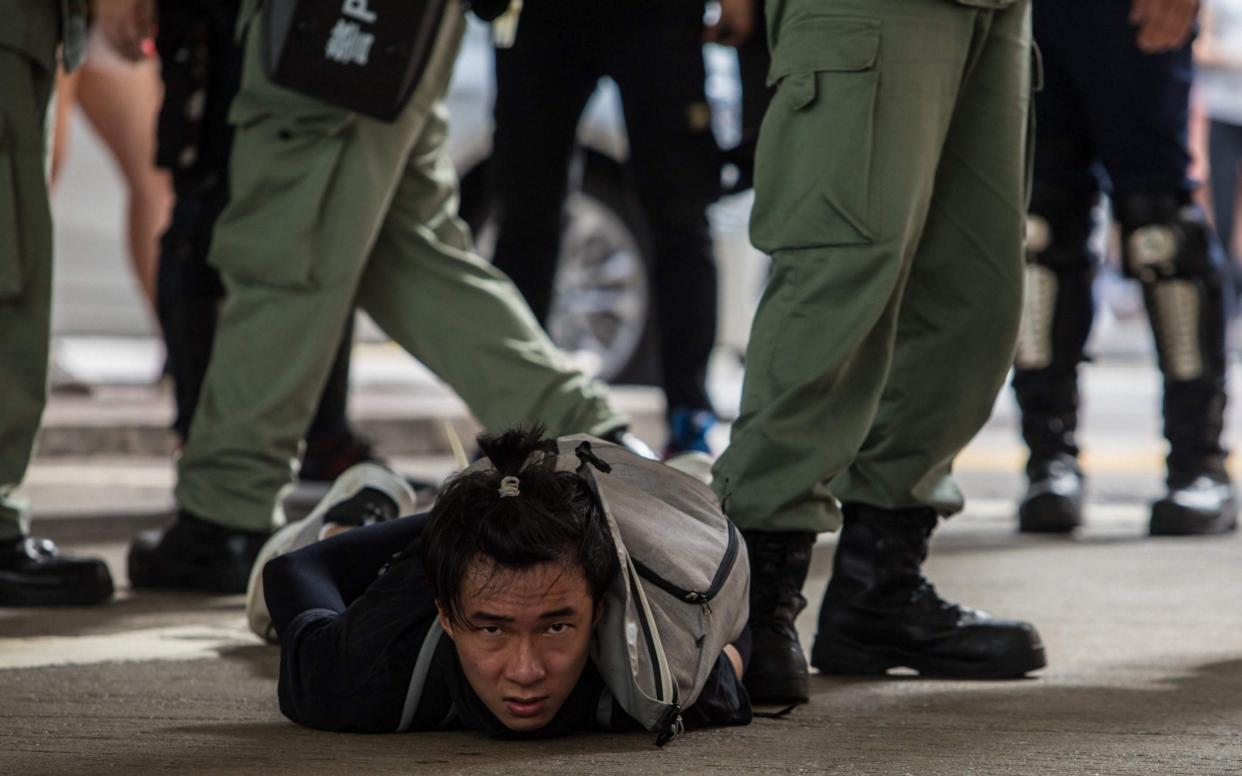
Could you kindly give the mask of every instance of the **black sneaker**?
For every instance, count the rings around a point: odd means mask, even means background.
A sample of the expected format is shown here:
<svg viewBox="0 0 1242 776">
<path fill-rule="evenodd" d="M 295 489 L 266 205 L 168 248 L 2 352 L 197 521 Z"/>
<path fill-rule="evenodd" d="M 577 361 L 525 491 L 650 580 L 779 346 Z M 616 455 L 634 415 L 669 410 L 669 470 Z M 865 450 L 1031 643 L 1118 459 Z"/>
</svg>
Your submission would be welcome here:
<svg viewBox="0 0 1242 776">
<path fill-rule="evenodd" d="M 190 590 L 224 594 L 245 593 L 252 565 L 269 534 L 233 529 L 202 519 L 182 510 L 172 525 L 164 529 L 142 532 L 131 542 L 128 559 L 128 570 L 131 586 L 135 588 Z"/>
<path fill-rule="evenodd" d="M 51 540 L 29 537 L 18 537 L 10 540 L 0 540 L 0 607 L 82 606 L 99 604 L 111 598 L 114 591 L 113 581 L 106 564 L 100 559 L 62 555 Z"/>
<path fill-rule="evenodd" d="M 670 409 L 667 417 L 668 434 L 663 456 L 664 460 L 687 452 L 697 452 L 710 455 L 712 451 L 708 441 L 708 435 L 718 422 L 717 416 L 709 409 L 696 410 L 682 407 Z"/>
</svg>

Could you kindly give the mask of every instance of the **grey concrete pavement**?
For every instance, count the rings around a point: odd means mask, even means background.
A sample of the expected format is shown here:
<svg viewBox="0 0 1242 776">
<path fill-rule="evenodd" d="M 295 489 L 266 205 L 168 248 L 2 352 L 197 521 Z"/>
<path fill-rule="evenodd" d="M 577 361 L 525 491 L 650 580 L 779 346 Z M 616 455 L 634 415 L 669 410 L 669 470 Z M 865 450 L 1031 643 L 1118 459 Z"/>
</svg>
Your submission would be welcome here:
<svg viewBox="0 0 1242 776">
<path fill-rule="evenodd" d="M 1029 680 L 1010 682 L 927 681 L 904 676 L 880 680 L 814 679 L 812 702 L 782 720 L 758 720 L 747 728 L 694 732 L 658 751 L 648 735 L 590 736 L 530 743 L 498 742 L 467 733 L 372 736 L 335 735 L 301 729 L 283 720 L 275 704 L 277 653 L 245 632 L 240 597 L 134 594 L 126 588 L 124 552 L 132 532 L 160 524 L 172 506 L 171 400 L 155 381 L 163 358 L 124 259 L 120 186 L 97 142 L 77 122 L 74 151 L 54 203 L 57 210 L 56 352 L 61 366 L 90 392 L 59 392 L 51 398 L 38 456 L 23 491 L 36 505 L 35 529 L 71 550 L 105 555 L 121 588 L 115 602 L 94 609 L 0 610 L 0 774 L 293 773 L 619 773 L 1060 774 L 1242 774 L 1242 537 L 1152 540 L 1145 536 L 1146 503 L 1160 492 L 1163 453 L 1157 410 L 1158 379 L 1147 358 L 1149 337 L 1140 321 L 1124 319 L 1125 305 L 1110 305 L 1097 327 L 1093 346 L 1103 362 L 1086 368 L 1084 434 L 1092 497 L 1085 529 L 1073 539 L 1016 536 L 1012 528 L 1023 460 L 1012 401 L 1005 392 L 990 423 L 958 461 L 959 474 L 971 502 L 967 513 L 949 522 L 935 537 L 927 571 L 946 597 L 1037 623 L 1047 644 L 1050 667 Z M 450 469 L 441 427 L 447 420 L 466 438 L 472 428 L 462 405 L 415 364 L 392 347 L 370 341 L 357 351 L 351 411 L 359 426 L 403 472 L 437 479 Z M 652 389 L 620 389 L 615 396 L 646 439 L 660 443 L 662 406 Z M 815 610 L 830 568 L 834 538 L 819 543 L 800 627 L 806 647 L 813 636 Z M 737 407 L 737 367 L 723 360 L 714 367 L 713 388 L 722 410 Z M 1234 402 L 1229 429 L 1238 429 L 1242 413 Z"/>
<path fill-rule="evenodd" d="M 125 589 L 124 544 L 134 530 L 159 523 L 158 509 L 101 521 L 97 506 L 107 493 L 166 500 L 173 472 L 166 458 L 41 456 L 26 490 L 37 499 L 61 498 L 64 506 L 44 511 L 34 527 L 71 549 L 105 554 L 122 589 L 114 603 L 97 609 L 0 611 L 0 774 L 414 772 L 976 774 L 1240 774 L 1242 763 L 1242 537 L 1149 540 L 1145 535 L 1147 501 L 1160 492 L 1162 446 L 1156 412 L 1158 381 L 1149 366 L 1125 361 L 1096 364 L 1087 371 L 1085 428 L 1092 498 L 1086 527 L 1074 540 L 1014 535 L 1012 501 L 1020 489 L 1021 454 L 1011 400 L 1002 395 L 994 418 L 960 459 L 958 468 L 972 506 L 937 533 L 927 571 L 947 597 L 1038 624 L 1048 649 L 1050 667 L 1029 680 L 1009 682 L 814 679 L 812 702 L 781 721 L 758 720 L 748 728 L 694 732 L 657 751 L 648 735 L 591 736 L 531 743 L 495 742 L 470 733 L 352 736 L 302 730 L 282 719 L 275 703 L 276 650 L 259 644 L 244 631 L 240 598 L 136 594 Z M 830 567 L 834 538 L 822 537 L 806 592 L 812 604 L 799 623 L 806 646 L 813 635 L 815 609 Z M 442 453 L 397 456 L 399 469 L 439 476 L 452 466 Z M 413 382 L 393 379 L 390 417 L 419 407 Z M 658 397 L 643 391 L 624 395 L 641 417 L 659 417 Z M 365 404 L 385 384 L 376 378 L 358 392 Z M 737 388 L 722 378 L 715 381 L 722 395 Z"/>
<path fill-rule="evenodd" d="M 109 607 L 81 610 L 0 612 L 0 665 L 20 654 L 29 662 L 62 663 L 66 641 L 78 660 L 115 657 L 115 635 L 131 640 L 136 660 L 0 670 L 0 772 L 17 774 L 102 773 L 672 773 L 1011 774 L 1242 774 L 1242 614 L 1238 606 L 1240 539 L 1145 540 L 1142 505 L 1136 503 L 1081 540 L 1063 541 L 1014 537 L 1007 515 L 973 512 L 950 523 L 937 537 L 928 569 L 945 595 L 1038 623 L 1048 648 L 1050 667 L 1034 678 L 1015 682 L 813 679 L 813 701 L 781 721 L 759 720 L 747 728 L 694 732 L 657 751 L 649 735 L 587 736 L 533 743 L 499 742 L 470 733 L 356 736 L 302 730 L 282 719 L 275 705 L 276 649 L 255 643 L 242 630 L 240 598 L 122 593 Z M 816 602 L 830 567 L 831 539 L 818 545 L 807 596 Z M 80 547 L 103 553 L 122 576 L 123 536 Z M 813 633 L 813 605 L 799 623 L 807 644 Z M 164 659 L 156 659 L 146 641 L 168 641 Z M 183 659 L 187 641 L 203 646 L 199 659 Z"/>
</svg>

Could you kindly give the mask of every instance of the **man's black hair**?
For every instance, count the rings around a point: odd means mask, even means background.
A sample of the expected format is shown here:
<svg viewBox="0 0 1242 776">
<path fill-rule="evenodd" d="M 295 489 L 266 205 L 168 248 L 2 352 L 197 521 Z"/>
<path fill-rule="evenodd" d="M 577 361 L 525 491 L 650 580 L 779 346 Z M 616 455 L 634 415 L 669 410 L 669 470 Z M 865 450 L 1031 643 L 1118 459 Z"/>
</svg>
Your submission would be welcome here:
<svg viewBox="0 0 1242 776">
<path fill-rule="evenodd" d="M 585 480 L 570 471 L 555 471 L 556 442 L 545 438 L 542 426 L 509 430 L 497 436 L 481 435 L 476 441 L 492 467 L 460 473 L 447 482 L 433 506 L 422 540 L 426 569 L 435 598 L 453 623 L 465 623 L 466 617 L 462 610 L 463 588 L 472 565 L 478 561 L 490 567 L 490 573 L 525 569 L 547 563 L 558 563 L 568 569 L 581 569 L 594 602 L 598 604 L 620 569 L 616 549 L 605 515 Z M 518 495 L 501 496 L 502 479 L 516 476 Z"/>
</svg>

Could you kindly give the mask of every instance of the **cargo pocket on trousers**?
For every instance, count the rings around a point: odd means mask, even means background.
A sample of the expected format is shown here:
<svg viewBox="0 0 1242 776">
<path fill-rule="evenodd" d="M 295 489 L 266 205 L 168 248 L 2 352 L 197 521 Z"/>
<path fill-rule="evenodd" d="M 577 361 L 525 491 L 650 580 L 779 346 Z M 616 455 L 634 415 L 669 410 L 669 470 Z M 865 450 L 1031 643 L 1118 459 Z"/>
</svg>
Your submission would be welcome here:
<svg viewBox="0 0 1242 776">
<path fill-rule="evenodd" d="M 767 81 L 777 89 L 761 128 L 756 157 L 755 184 L 756 198 L 751 221 L 751 237 L 756 246 L 765 251 L 870 242 L 875 236 L 870 224 L 870 180 L 879 74 L 880 21 L 868 18 L 808 16 L 783 24 Z"/>
<path fill-rule="evenodd" d="M 237 129 L 230 166 L 230 200 L 215 229 L 210 262 L 227 277 L 245 282 L 309 291 L 317 287 L 317 277 L 324 259 L 324 245 L 319 232 L 327 221 L 324 216 L 327 203 L 353 122 L 352 114 L 335 111 L 322 114 L 290 117 L 234 110 Z"/>
<path fill-rule="evenodd" d="M 22 235 L 19 230 L 17 185 L 11 147 L 7 135 L 7 127 L 4 117 L 0 115 L 0 302 L 11 301 L 19 297 L 23 289 L 25 269 L 22 262 Z"/>
</svg>

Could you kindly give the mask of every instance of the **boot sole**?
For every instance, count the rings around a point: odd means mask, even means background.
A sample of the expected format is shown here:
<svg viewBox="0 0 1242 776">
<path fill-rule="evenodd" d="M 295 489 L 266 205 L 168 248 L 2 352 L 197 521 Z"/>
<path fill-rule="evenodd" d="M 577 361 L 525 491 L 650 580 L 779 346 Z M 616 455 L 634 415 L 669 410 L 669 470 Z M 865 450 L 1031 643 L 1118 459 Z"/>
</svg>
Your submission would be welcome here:
<svg viewBox="0 0 1242 776">
<path fill-rule="evenodd" d="M 1081 508 L 1074 505 L 1070 499 L 1048 495 L 1044 495 L 1022 504 L 1019 508 L 1019 522 L 1018 529 L 1020 533 L 1047 534 L 1061 534 L 1070 533 L 1080 526 L 1082 521 Z"/>
<path fill-rule="evenodd" d="M 132 553 L 128 560 L 128 573 L 131 588 L 138 589 L 165 590 L 180 590 L 227 595 L 241 594 L 246 592 L 250 568 L 223 571 L 216 569 L 209 570 L 199 566 L 188 565 L 171 573 L 166 569 L 144 569 L 141 561 L 136 564 Z"/>
<path fill-rule="evenodd" d="M 886 675 L 889 669 L 903 667 L 915 670 L 922 677 L 989 679 L 1020 678 L 1047 665 L 1043 645 L 1019 648 L 987 661 L 966 661 L 937 658 L 890 648 L 873 648 L 838 636 L 826 640 L 817 640 L 812 651 L 812 665 L 825 675 L 868 676 Z"/>
<path fill-rule="evenodd" d="M 1160 502 L 1153 505 L 1149 528 L 1150 536 L 1181 536 L 1214 535 L 1234 532 L 1237 528 L 1237 508 L 1236 503 L 1217 516 L 1200 520 L 1188 516 L 1186 512 L 1174 505 Z"/>
<path fill-rule="evenodd" d="M 91 606 L 104 603 L 113 597 L 114 590 L 110 582 L 106 589 L 102 588 L 90 591 L 84 591 L 75 586 L 53 586 L 31 589 L 29 585 L 15 585 L 10 587 L 0 578 L 0 608 L 13 607 L 70 607 Z"/>
<path fill-rule="evenodd" d="M 744 685 L 752 703 L 757 704 L 781 704 L 804 703 L 809 701 L 809 681 L 806 676 L 798 677 L 761 678 L 757 680 L 748 675 L 744 679 Z"/>
</svg>

